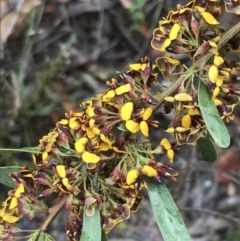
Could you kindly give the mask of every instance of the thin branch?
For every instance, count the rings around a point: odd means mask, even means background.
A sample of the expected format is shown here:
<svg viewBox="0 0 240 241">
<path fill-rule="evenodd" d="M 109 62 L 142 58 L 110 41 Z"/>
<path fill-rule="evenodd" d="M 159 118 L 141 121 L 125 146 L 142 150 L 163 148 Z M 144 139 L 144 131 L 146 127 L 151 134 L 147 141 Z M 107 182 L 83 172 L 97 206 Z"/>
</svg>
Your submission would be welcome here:
<svg viewBox="0 0 240 241">
<path fill-rule="evenodd" d="M 187 79 L 188 79 L 188 75 L 182 75 L 174 82 L 173 82 L 171 86 L 167 88 L 164 92 L 162 92 L 157 104 L 153 110 L 155 112 L 161 105 L 164 101 L 164 98 L 172 94 L 181 84 L 181 83 Z M 239 22 L 222 36 L 220 41 L 218 45 L 218 50 L 222 48 L 227 42 L 240 32 L 240 22 Z M 201 63 L 206 63 L 208 60 L 214 56 L 214 53 L 209 52 L 204 58 L 201 58 L 192 65 L 192 66 L 188 69 L 193 71 L 197 68 L 203 64 Z"/>
<path fill-rule="evenodd" d="M 46 231 L 48 227 L 52 222 L 55 218 L 60 212 L 64 206 L 68 197 L 69 196 L 64 196 L 55 206 L 49 209 L 49 214 L 48 216 L 43 223 L 39 229 L 39 230 L 44 231 Z"/>
<path fill-rule="evenodd" d="M 195 208 L 179 208 L 180 211 L 191 212 L 197 212 L 204 213 L 212 215 L 219 217 L 220 217 L 229 221 L 237 224 L 240 225 L 240 219 L 227 214 L 222 213 L 215 211 L 207 209 Z"/>
</svg>

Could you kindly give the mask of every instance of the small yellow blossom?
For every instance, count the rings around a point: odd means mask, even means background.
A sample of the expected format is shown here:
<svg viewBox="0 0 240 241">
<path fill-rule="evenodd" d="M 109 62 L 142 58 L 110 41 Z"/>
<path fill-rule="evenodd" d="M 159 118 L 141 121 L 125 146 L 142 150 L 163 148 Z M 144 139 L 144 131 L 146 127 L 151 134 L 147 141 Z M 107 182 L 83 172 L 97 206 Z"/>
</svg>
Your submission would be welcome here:
<svg viewBox="0 0 240 241">
<path fill-rule="evenodd" d="M 86 113 L 88 116 L 89 117 L 93 117 L 94 115 L 94 109 L 90 106 L 89 105 L 86 109 Z"/>
<path fill-rule="evenodd" d="M 84 151 L 83 155 L 82 153 L 82 158 L 84 162 L 89 163 L 96 163 L 100 161 L 100 157 L 94 153 L 92 153 L 88 151 Z"/>
<path fill-rule="evenodd" d="M 175 23 L 172 28 L 169 35 L 169 39 L 172 40 L 176 39 L 180 30 L 180 25 L 176 23 Z"/>
<path fill-rule="evenodd" d="M 216 87 L 213 92 L 212 98 L 215 99 L 216 97 L 217 96 L 218 96 L 220 92 L 220 88 L 218 87 Z"/>
<path fill-rule="evenodd" d="M 135 183 L 140 174 L 139 170 L 135 169 L 133 169 L 131 170 L 127 173 L 126 181 L 127 185 L 130 185 L 134 183 L 134 181 Z"/>
<path fill-rule="evenodd" d="M 86 146 L 89 141 L 89 139 L 85 137 L 80 138 L 78 141 L 75 142 L 75 149 L 80 153 L 82 153 L 82 158 L 84 162 L 89 163 L 96 163 L 100 161 L 100 157 L 98 155 L 87 150 L 86 151 Z M 92 146 L 95 147 L 97 146 Z"/>
<path fill-rule="evenodd" d="M 130 83 L 126 83 L 128 84 L 125 84 L 121 86 L 120 86 L 117 88 L 115 90 L 116 95 L 121 95 L 130 91 L 131 87 Z"/>
<path fill-rule="evenodd" d="M 223 83 L 224 77 L 220 75 L 219 74 L 216 80 L 216 83 L 217 87 L 221 87 Z"/>
<path fill-rule="evenodd" d="M 82 138 L 81 138 L 77 141 L 75 143 L 75 149 L 78 150 L 76 151 L 80 153 L 84 152 L 85 148 L 85 146 L 87 143 L 88 142 L 88 138 L 84 137 Z"/>
<path fill-rule="evenodd" d="M 203 17 L 208 24 L 215 25 L 219 24 L 219 23 L 215 18 L 213 15 L 208 12 L 203 12 L 201 13 Z"/>
<path fill-rule="evenodd" d="M 179 102 L 183 101 L 182 102 L 188 101 L 192 101 L 192 96 L 186 93 L 179 93 L 175 95 L 174 98 L 176 101 L 181 101 Z"/>
<path fill-rule="evenodd" d="M 175 132 L 175 128 L 173 127 L 171 127 L 167 129 L 164 131 L 170 134 L 174 133 Z"/>
<path fill-rule="evenodd" d="M 191 127 L 191 117 L 188 113 L 187 115 L 184 115 L 181 121 L 181 123 L 183 127 L 188 129 L 189 128 Z"/>
<path fill-rule="evenodd" d="M 130 120 L 126 121 L 126 128 L 133 133 L 135 133 L 139 131 L 140 130 L 140 126 L 139 123 L 133 120 Z"/>
<path fill-rule="evenodd" d="M 9 209 L 13 209 L 17 207 L 18 206 L 18 202 L 17 199 L 22 195 L 20 194 L 24 192 L 24 187 L 23 183 L 20 183 L 16 190 L 15 191 L 14 195 L 11 199 L 9 207 Z"/>
<path fill-rule="evenodd" d="M 161 140 L 160 145 L 161 146 L 165 149 L 167 155 L 170 160 L 171 164 L 173 162 L 174 154 L 174 150 L 173 152 L 172 146 L 167 138 L 165 138 Z"/>
<path fill-rule="evenodd" d="M 214 58 L 214 65 L 219 66 L 222 64 L 223 64 L 224 60 L 221 56 L 219 56 L 215 55 Z"/>
<path fill-rule="evenodd" d="M 151 177 L 157 176 L 158 174 L 156 170 L 152 167 L 147 165 L 144 165 L 141 170 L 141 173 L 146 176 Z"/>
<path fill-rule="evenodd" d="M 71 117 L 73 118 L 70 118 L 69 123 L 69 127 L 74 130 L 76 130 L 80 128 L 80 123 L 76 120 L 79 118 L 75 117 Z"/>
<path fill-rule="evenodd" d="M 66 119 L 62 119 L 62 120 L 57 123 L 59 123 L 63 125 L 67 125 L 68 124 L 68 120 Z"/>
<path fill-rule="evenodd" d="M 121 108 L 120 112 L 121 114 L 121 118 L 125 121 L 126 121 L 130 120 L 133 110 L 133 104 L 132 102 L 128 102 Z"/>
<path fill-rule="evenodd" d="M 168 96 L 163 99 L 169 102 L 174 102 L 175 101 L 174 97 L 170 96 Z"/>
<path fill-rule="evenodd" d="M 65 166 L 63 165 L 57 165 L 56 168 L 58 174 L 61 178 L 65 178 L 66 177 L 66 173 Z"/>
<path fill-rule="evenodd" d="M 214 65 L 212 65 L 209 69 L 208 75 L 211 82 L 214 83 L 215 83 L 219 73 L 218 71 L 218 67 Z"/>
</svg>

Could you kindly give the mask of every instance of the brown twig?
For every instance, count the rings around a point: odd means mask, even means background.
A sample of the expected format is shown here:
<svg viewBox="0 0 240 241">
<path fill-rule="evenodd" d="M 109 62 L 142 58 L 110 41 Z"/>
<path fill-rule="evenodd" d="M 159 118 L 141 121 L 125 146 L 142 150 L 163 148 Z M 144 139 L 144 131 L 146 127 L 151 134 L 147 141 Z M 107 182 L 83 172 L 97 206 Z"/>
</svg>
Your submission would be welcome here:
<svg viewBox="0 0 240 241">
<path fill-rule="evenodd" d="M 69 196 L 64 196 L 55 206 L 49 209 L 49 214 L 47 218 L 46 218 L 39 229 L 39 230 L 44 231 L 46 231 L 48 227 L 59 213 L 62 209 L 63 208 L 66 201 L 68 197 Z"/>
<path fill-rule="evenodd" d="M 215 211 L 207 209 L 195 208 L 179 208 L 180 211 L 191 212 L 197 212 L 204 213 L 220 217 L 237 224 L 240 225 L 240 219 L 227 214 L 222 213 Z"/>
</svg>

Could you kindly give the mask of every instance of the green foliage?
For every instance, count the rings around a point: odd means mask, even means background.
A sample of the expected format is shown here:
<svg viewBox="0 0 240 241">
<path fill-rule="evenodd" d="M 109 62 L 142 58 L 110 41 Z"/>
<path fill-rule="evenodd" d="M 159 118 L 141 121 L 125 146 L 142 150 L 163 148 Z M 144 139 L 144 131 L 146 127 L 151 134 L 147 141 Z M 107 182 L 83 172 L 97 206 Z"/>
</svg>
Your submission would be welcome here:
<svg viewBox="0 0 240 241">
<path fill-rule="evenodd" d="M 83 220 L 83 224 L 82 233 L 80 239 L 80 241 L 100 241 L 102 240 L 101 237 L 107 237 L 102 234 L 100 220 L 100 212 L 99 208 L 95 208 L 95 212 L 94 212 L 93 216 L 87 216 L 86 213 L 86 208 L 88 207 L 85 207 L 85 211 Z"/>
<path fill-rule="evenodd" d="M 21 152 L 32 153 L 41 153 L 41 150 L 37 147 L 25 147 L 21 148 L 0 148 L 0 154 L 7 153 L 5 152 L 12 153 L 17 153 Z"/>
<path fill-rule="evenodd" d="M 189 235 L 185 225 L 174 201 L 166 186 L 164 184 L 160 184 L 149 179 L 147 181 L 148 189 L 148 193 L 155 217 L 160 230 L 165 241 L 192 241 Z"/>
<path fill-rule="evenodd" d="M 228 131 L 220 116 L 219 115 L 218 111 L 214 103 L 211 99 L 211 96 L 208 89 L 204 83 L 204 82 L 200 81 L 198 90 L 198 94 L 199 106 L 201 110 L 203 118 L 205 121 L 208 130 L 214 140 L 216 144 L 223 148 L 229 147 L 230 143 L 230 136 Z"/>
<path fill-rule="evenodd" d="M 126 72 L 119 72 L 119 78 L 107 82 L 108 90 L 82 103 L 79 112 L 71 111 L 46 135 L 40 141 L 39 147 L 28 147 L 17 149 L 0 148 L 1 153 L 18 152 L 32 153 L 36 164 L 33 168 L 16 166 L 0 167 L 0 182 L 12 188 L 0 212 L 1 229 L 8 238 L 19 231 L 14 228 L 14 224 L 25 215 L 32 221 L 36 213 L 46 212 L 48 216 L 37 230 L 29 231 L 33 234 L 28 236 L 28 241 L 50 241 L 54 239 L 44 231 L 63 208 L 67 208 L 66 232 L 68 240 L 93 241 L 107 241 L 106 233 L 118 224 L 130 218 L 130 213 L 138 210 L 143 199 L 142 189 L 146 187 L 157 223 L 165 241 L 190 241 L 191 239 L 178 209 L 166 186 L 162 183 L 164 179 L 176 180 L 178 173 L 171 165 L 157 161 L 153 154 L 166 154 L 172 163 L 176 150 L 184 145 L 198 145 L 204 161 L 213 162 L 217 159 L 217 152 L 214 143 L 225 148 L 230 145 L 230 137 L 223 120 L 227 122 L 233 119 L 233 110 L 239 102 L 237 77 L 240 73 L 239 62 L 223 56 L 223 52 L 235 51 L 236 46 L 232 45 L 229 40 L 240 33 L 240 23 L 223 35 L 218 35 L 224 30 L 212 14 L 212 9 L 219 18 L 214 1 L 202 8 L 194 1 L 185 6 L 178 6 L 177 12 L 171 11 L 166 18 L 160 21 L 158 27 L 154 30 L 151 46 L 162 53 L 154 65 L 149 57 L 142 57 L 140 62 L 131 64 Z M 149 129 L 158 127 L 159 121 L 152 119 L 152 114 L 161 107 L 166 113 L 173 112 L 173 120 L 166 132 L 172 135 L 173 142 L 164 137 L 153 151 L 149 135 Z M 22 108 L 27 109 L 25 119 L 29 119 L 33 113 L 44 115 L 54 108 L 54 103 L 31 112 L 24 83 L 30 58 L 27 56 L 26 61 L 21 62 L 15 71 L 20 96 L 23 102 Z M 56 74 L 63 64 L 62 53 L 66 53 L 76 40 L 74 33 L 61 48 L 55 62 L 43 73 L 38 73 L 38 78 L 45 82 Z M 129 10 L 137 26 L 146 20 L 142 10 L 148 1 L 137 0 Z M 167 52 L 176 54 L 188 53 L 193 65 L 187 70 L 178 59 L 166 55 Z M 164 78 L 171 83 L 163 87 L 160 94 L 155 94 L 155 87 L 160 85 L 157 78 L 156 65 Z M 33 31 L 43 15 L 33 13 L 28 31 Z M 19 55 L 24 59 L 26 53 L 31 47 L 29 35 L 25 41 L 23 54 Z M 54 207 L 49 207 L 45 199 L 53 194 L 57 197 Z M 199 86 L 195 87 L 195 80 L 199 77 Z M 190 16 L 189 21 L 182 21 Z M 27 120 L 23 125 L 27 128 Z M 229 10 L 238 13 L 236 9 Z M 13 181 L 9 178 L 11 172 Z M 137 29 L 135 25 L 131 29 Z M 208 28 L 211 33 L 207 33 Z"/>
<path fill-rule="evenodd" d="M 213 141 L 208 137 L 204 137 L 206 138 L 200 138 L 197 143 L 199 149 L 201 154 L 201 158 L 205 161 L 209 162 L 213 162 L 217 160 L 218 156 L 218 153 L 215 145 Z"/>
<path fill-rule="evenodd" d="M 15 186 L 15 185 L 12 180 L 9 176 L 10 173 L 20 171 L 22 168 L 18 166 L 8 166 L 4 167 L 0 167 L 0 183 L 1 183 L 7 186 L 14 188 Z"/>
</svg>

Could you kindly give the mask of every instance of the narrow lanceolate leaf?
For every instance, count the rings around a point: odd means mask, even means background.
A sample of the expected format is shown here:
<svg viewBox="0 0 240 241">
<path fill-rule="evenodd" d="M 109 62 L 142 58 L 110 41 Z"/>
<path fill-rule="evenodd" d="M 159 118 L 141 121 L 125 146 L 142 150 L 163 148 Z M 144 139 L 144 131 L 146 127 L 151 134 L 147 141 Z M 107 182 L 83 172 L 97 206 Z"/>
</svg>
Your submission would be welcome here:
<svg viewBox="0 0 240 241">
<path fill-rule="evenodd" d="M 37 147 L 24 147 L 22 148 L 15 149 L 13 148 L 0 148 L 0 154 L 3 154 L 5 152 L 11 152 L 9 153 L 18 152 L 22 152 L 33 153 L 37 154 L 43 152 Z"/>
<path fill-rule="evenodd" d="M 199 149 L 201 154 L 201 158 L 205 161 L 209 162 L 213 162 L 217 160 L 218 156 L 218 153 L 216 147 L 213 142 L 210 138 L 201 138 L 197 141 L 197 145 Z"/>
<path fill-rule="evenodd" d="M 164 239 L 164 241 L 191 241 L 191 239 L 185 225 L 172 197 L 167 188 L 164 184 L 161 184 L 150 179 L 147 180 L 149 197 L 157 223 Z"/>
<path fill-rule="evenodd" d="M 18 149 L 10 148 L 0 148 L 0 154 L 3 154 L 5 152 L 11 152 L 9 153 L 18 152 L 22 152 L 33 153 L 37 154 L 43 152 L 37 147 L 25 147 L 21 148 L 16 148 Z"/>
<path fill-rule="evenodd" d="M 95 210 L 94 215 L 89 217 L 89 216 L 86 215 L 86 206 L 85 204 L 85 208 L 83 220 L 83 226 L 81 234 L 80 241 L 101 241 L 102 234 L 101 230 L 100 215 L 100 211 L 98 207 L 95 208 Z"/>
<path fill-rule="evenodd" d="M 208 130 L 216 144 L 223 148 L 227 148 L 230 144 L 230 138 L 229 133 L 225 125 L 220 117 L 217 109 L 214 103 L 211 99 L 211 95 L 206 85 L 201 81 L 200 82 L 198 90 L 198 96 L 199 106 L 202 113 L 203 118 L 206 124 L 206 126 Z"/>
<path fill-rule="evenodd" d="M 0 167 L 0 183 L 1 183 L 10 187 L 15 187 L 15 186 L 12 180 L 9 175 L 10 173 L 18 171 L 22 169 L 21 167 L 17 166 L 8 166 L 4 167 Z"/>
</svg>

